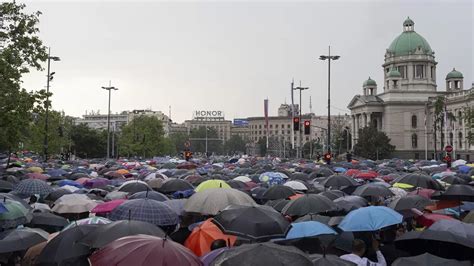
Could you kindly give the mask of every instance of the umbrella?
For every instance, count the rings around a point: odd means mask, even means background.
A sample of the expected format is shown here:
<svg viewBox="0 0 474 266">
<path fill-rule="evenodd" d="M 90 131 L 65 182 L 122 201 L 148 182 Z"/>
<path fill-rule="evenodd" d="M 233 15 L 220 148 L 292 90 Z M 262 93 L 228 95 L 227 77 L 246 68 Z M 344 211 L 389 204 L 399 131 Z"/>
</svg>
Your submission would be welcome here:
<svg viewBox="0 0 474 266">
<path fill-rule="evenodd" d="M 4 198 L 0 203 L 2 207 L 8 211 L 0 213 L 0 227 L 5 229 L 17 227 L 18 225 L 22 225 L 27 223 L 31 220 L 32 216 L 29 212 L 29 209 L 25 208 L 22 204 L 16 201 Z"/>
<path fill-rule="evenodd" d="M 397 248 L 404 250 L 413 255 L 419 255 L 427 252 L 434 255 L 449 259 L 466 260 L 470 260 L 474 259 L 474 241 L 451 232 L 447 231 L 436 231 L 428 229 L 423 231 L 412 231 L 408 232 L 396 239 L 395 244 Z"/>
<path fill-rule="evenodd" d="M 96 208 L 97 203 L 89 199 L 87 196 L 79 194 L 68 194 L 70 195 L 65 195 L 58 199 L 53 206 L 52 211 L 58 213 L 79 213 L 90 212 L 95 206 Z M 84 196 L 87 198 L 82 198 L 77 196 Z"/>
<path fill-rule="evenodd" d="M 231 188 L 225 181 L 221 180 L 208 180 L 199 184 L 195 189 L 196 192 L 204 191 L 204 190 L 212 188 Z"/>
<path fill-rule="evenodd" d="M 366 180 L 370 180 L 376 178 L 378 175 L 378 173 L 373 171 L 362 171 L 364 172 L 360 172 L 355 175 L 354 178 L 362 179 Z"/>
<path fill-rule="evenodd" d="M 97 204 L 90 212 L 93 213 L 109 213 L 122 203 L 126 201 L 125 199 L 116 199 L 118 200 L 114 200 L 102 203 Z"/>
<path fill-rule="evenodd" d="M 292 223 L 289 228 L 285 240 L 315 237 L 321 235 L 337 235 L 336 231 L 331 228 L 325 224 L 315 221 L 303 221 L 305 222 Z"/>
<path fill-rule="evenodd" d="M 71 228 L 82 225 L 101 225 L 110 223 L 112 222 L 108 219 L 103 217 L 96 216 L 78 220 L 72 222 L 62 230 L 64 231 Z"/>
<path fill-rule="evenodd" d="M 131 199 L 141 199 L 146 198 L 155 200 L 163 202 L 169 200 L 169 198 L 165 195 L 159 192 L 151 190 L 152 191 L 142 191 L 135 193 L 128 198 Z"/>
<path fill-rule="evenodd" d="M 112 191 L 106 195 L 104 199 L 107 201 L 119 199 L 126 199 L 128 195 L 128 193 L 126 192 L 116 191 Z"/>
<path fill-rule="evenodd" d="M 53 202 L 57 200 L 63 196 L 68 194 L 72 194 L 72 192 L 66 189 L 60 188 L 61 189 L 57 189 L 48 194 L 45 198 L 45 200 L 52 201 L 54 201 Z"/>
<path fill-rule="evenodd" d="M 177 191 L 182 191 L 191 189 L 195 188 L 187 181 L 180 179 L 169 178 L 164 182 L 163 182 L 161 187 L 157 189 L 162 193 L 169 194 L 173 193 Z"/>
<path fill-rule="evenodd" d="M 105 178 L 95 178 L 91 179 L 87 179 L 83 184 L 83 186 L 90 189 L 93 188 L 101 188 L 106 187 L 106 186 L 111 184 L 111 181 Z M 80 178 L 76 181 L 79 182 Z"/>
<path fill-rule="evenodd" d="M 314 214 L 331 211 L 334 211 L 338 209 L 337 205 L 327 198 L 321 195 L 307 194 L 297 199 L 291 200 L 282 210 L 283 215 L 296 216 L 303 216 L 310 213 L 314 213 Z"/>
<path fill-rule="evenodd" d="M 352 194 L 357 196 L 366 197 L 387 197 L 392 196 L 394 195 L 392 191 L 391 192 L 389 188 L 373 183 L 369 183 L 358 187 L 356 189 Z"/>
<path fill-rule="evenodd" d="M 442 200 L 455 200 L 468 201 L 473 202 L 474 200 L 474 189 L 472 186 L 466 185 L 450 185 L 446 191 L 439 194 L 435 195 L 432 196 L 433 199 Z"/>
<path fill-rule="evenodd" d="M 419 195 L 428 199 L 430 199 L 435 191 L 436 190 L 429 189 L 419 188 L 415 190 L 408 193 L 410 195 Z"/>
<path fill-rule="evenodd" d="M 113 241 L 122 237 L 127 236 L 141 234 L 162 237 L 166 235 L 160 228 L 150 223 L 140 221 L 128 220 L 124 220 L 120 221 L 116 221 L 105 225 L 100 226 L 93 230 L 88 233 L 85 237 L 79 241 L 92 248 L 101 248 L 106 245 Z"/>
<path fill-rule="evenodd" d="M 413 208 L 417 209 L 422 210 L 427 206 L 433 204 L 433 202 L 426 198 L 418 195 L 407 195 L 407 196 L 394 199 L 388 205 L 388 207 L 395 210 L 400 212 L 403 211 L 409 211 Z"/>
<path fill-rule="evenodd" d="M 0 180 L 0 192 L 8 192 L 12 190 L 13 188 L 13 184 L 9 182 L 4 180 Z"/>
<path fill-rule="evenodd" d="M 404 176 L 403 176 L 394 180 L 398 183 L 402 183 L 411 185 L 415 187 L 426 188 L 437 190 L 442 190 L 441 186 L 437 181 L 433 180 L 430 176 L 422 174 L 409 174 Z"/>
<path fill-rule="evenodd" d="M 211 219 L 209 219 L 194 228 L 191 233 L 185 241 L 184 246 L 188 248 L 192 251 L 198 256 L 201 256 L 211 251 L 210 247 L 211 247 L 212 242 L 218 239 L 222 239 L 227 241 L 229 246 L 233 245 L 237 237 L 232 235 L 227 235 L 222 232 L 215 224 L 211 222 Z"/>
<path fill-rule="evenodd" d="M 471 266 L 472 264 L 468 261 L 460 261 L 453 259 L 447 259 L 433 255 L 429 253 L 424 253 L 418 256 L 406 257 L 401 257 L 395 260 L 392 264 L 392 266 L 443 266 L 447 265 L 454 266 Z"/>
<path fill-rule="evenodd" d="M 178 216 L 170 207 L 165 204 L 161 202 L 149 199 L 134 199 L 132 200 L 128 200 L 117 207 L 110 213 L 109 217 L 112 221 L 123 220 L 135 220 L 147 222 L 151 223 L 158 226 L 169 226 L 178 224 L 179 220 Z"/>
<path fill-rule="evenodd" d="M 289 181 L 285 183 L 284 182 L 284 186 L 287 186 L 293 189 L 293 190 L 304 191 L 308 190 L 308 187 L 307 189 L 306 185 L 299 181 L 291 180 L 293 181 Z"/>
<path fill-rule="evenodd" d="M 403 219 L 403 216 L 391 209 L 386 207 L 380 206 L 370 206 L 368 207 L 364 207 L 350 212 L 342 221 L 338 226 L 338 227 L 344 231 L 356 232 L 361 231 L 374 231 L 393 225 L 401 223 Z"/>
<path fill-rule="evenodd" d="M 440 220 L 455 220 L 453 217 L 441 214 L 433 213 L 424 213 L 420 216 L 416 217 L 417 222 L 422 225 L 425 226 L 430 226 L 434 223 Z"/>
<path fill-rule="evenodd" d="M 272 200 L 265 203 L 265 205 L 269 206 L 276 210 L 276 211 L 281 212 L 284 207 L 291 201 L 287 199 L 278 199 L 276 200 Z"/>
<path fill-rule="evenodd" d="M 52 192 L 53 190 L 45 181 L 37 179 L 26 179 L 19 182 L 19 183 L 15 185 L 13 191 L 26 196 L 30 196 L 33 195 L 38 194 L 41 196 L 45 196 Z"/>
<path fill-rule="evenodd" d="M 311 173 L 310 178 L 323 177 L 328 177 L 334 174 L 334 172 L 330 169 L 326 167 L 321 167 L 316 169 Z"/>
<path fill-rule="evenodd" d="M 356 266 L 356 264 L 352 262 L 342 259 L 337 256 L 328 254 L 326 255 L 316 254 L 312 254 L 309 256 L 313 263 L 313 266 Z"/>
<path fill-rule="evenodd" d="M 290 187 L 282 185 L 275 185 L 266 190 L 263 194 L 263 198 L 269 200 L 284 199 L 296 194 L 296 192 Z"/>
<path fill-rule="evenodd" d="M 131 193 L 131 194 L 136 193 L 142 191 L 148 191 L 153 189 L 146 183 L 142 181 L 136 180 L 132 180 L 124 183 L 119 187 L 118 191 L 121 191 Z"/>
<path fill-rule="evenodd" d="M 334 200 L 338 198 L 346 196 L 347 194 L 342 191 L 338 190 L 330 190 L 326 191 L 323 191 L 318 194 L 326 197 L 330 199 L 330 200 Z"/>
<path fill-rule="evenodd" d="M 289 179 L 287 178 L 289 177 L 284 174 L 279 172 L 264 172 L 259 176 L 259 180 L 262 182 L 266 183 L 271 186 L 275 185 L 279 185 L 283 184 L 285 179 Z"/>
<path fill-rule="evenodd" d="M 216 189 L 208 189 L 204 191 L 193 194 L 186 202 L 184 206 L 184 211 L 191 213 L 198 213 L 204 215 L 215 215 L 221 210 L 232 204 L 237 205 L 253 206 L 256 205 L 255 201 L 249 196 L 245 193 L 241 191 L 234 189 L 223 189 L 220 188 Z"/>
<path fill-rule="evenodd" d="M 38 263 L 41 265 L 49 264 L 58 265 L 78 265 L 77 261 L 87 262 L 86 258 L 91 252 L 89 247 L 79 242 L 84 236 L 98 227 L 98 225 L 86 224 L 88 225 L 79 225 L 63 231 L 48 242 L 41 252 L 38 258 Z"/>
<path fill-rule="evenodd" d="M 464 217 L 463 222 L 467 223 L 474 224 L 474 211 L 471 211 Z"/>
<path fill-rule="evenodd" d="M 252 181 L 252 179 L 251 179 L 247 176 L 237 176 L 239 177 L 235 177 L 233 180 L 241 181 L 245 183 L 248 182 Z"/>
<path fill-rule="evenodd" d="M 352 178 L 348 176 L 344 175 L 332 175 L 321 182 L 321 186 L 322 185 L 326 187 L 336 187 L 338 188 L 348 186 L 358 186 L 359 184 Z"/>
<path fill-rule="evenodd" d="M 184 214 L 184 206 L 187 200 L 188 199 L 173 199 L 171 200 L 163 201 L 164 204 L 168 206 L 179 216 L 183 216 Z"/>
<path fill-rule="evenodd" d="M 441 177 L 441 181 L 445 182 L 449 184 L 468 184 L 469 182 L 469 180 L 464 179 L 460 177 L 452 175 L 448 175 L 450 176 L 446 176 L 442 178 Z"/>
<path fill-rule="evenodd" d="M 0 253 L 5 253 L 25 250 L 31 247 L 48 239 L 48 233 L 40 229 L 24 228 L 15 229 L 6 231 L 0 233 Z"/>
<path fill-rule="evenodd" d="M 346 197 L 341 197 L 334 200 L 333 201 L 337 206 L 347 212 L 349 212 L 353 210 L 368 206 L 368 201 L 365 199 L 359 196 L 344 196 Z"/>
<path fill-rule="evenodd" d="M 226 250 L 215 259 L 211 265 L 216 266 L 227 266 L 242 265 L 251 266 L 274 265 L 312 266 L 313 265 L 310 259 L 301 251 L 295 247 L 289 246 L 281 246 L 270 242 L 264 243 L 247 244 L 238 247 Z"/>
<path fill-rule="evenodd" d="M 440 220 L 432 224 L 429 228 L 430 230 L 439 231 L 447 231 L 470 239 L 474 239 L 474 225 L 472 224 L 466 223 L 456 220 Z"/>
<path fill-rule="evenodd" d="M 121 238 L 110 243 L 90 257 L 91 265 L 97 266 L 122 265 L 144 266 L 149 265 L 169 265 L 192 266 L 199 266 L 203 263 L 192 252 L 183 246 L 171 240 L 154 236 L 140 235 L 134 235 Z"/>
<path fill-rule="evenodd" d="M 252 207 L 233 205 L 218 213 L 212 220 L 224 233 L 241 237 L 257 241 L 265 241 L 274 238 L 284 237 L 289 224 L 289 222 L 279 213 L 269 207 L 263 206 L 254 206 Z M 248 218 L 252 216 L 252 220 Z"/>
<path fill-rule="evenodd" d="M 55 229 L 61 229 L 68 225 L 68 221 L 64 218 L 55 214 L 47 212 L 33 212 L 31 221 L 29 222 L 28 226 L 33 227 L 37 227 L 45 230 L 49 232 L 53 232 L 58 230 Z"/>
</svg>

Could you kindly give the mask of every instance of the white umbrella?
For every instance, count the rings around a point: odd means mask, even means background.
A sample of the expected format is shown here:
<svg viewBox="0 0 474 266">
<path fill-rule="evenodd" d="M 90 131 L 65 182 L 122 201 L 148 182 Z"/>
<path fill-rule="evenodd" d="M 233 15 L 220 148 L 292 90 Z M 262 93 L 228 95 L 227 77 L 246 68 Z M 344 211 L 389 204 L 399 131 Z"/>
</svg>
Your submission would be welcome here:
<svg viewBox="0 0 474 266">
<path fill-rule="evenodd" d="M 302 183 L 298 181 L 294 180 L 290 181 L 287 182 L 283 185 L 291 188 L 295 190 L 304 191 L 309 189 Z"/>
<path fill-rule="evenodd" d="M 96 208 L 97 203 L 89 199 L 78 198 L 70 197 L 66 197 L 67 198 L 60 201 L 58 201 L 66 196 L 74 195 L 75 194 L 70 194 L 62 197 L 56 201 L 54 207 L 53 205 L 52 211 L 58 213 L 79 213 L 90 212 L 95 206 Z M 82 194 L 77 194 L 80 195 Z"/>
<path fill-rule="evenodd" d="M 452 163 L 452 167 L 456 167 L 461 165 L 465 165 L 467 162 L 464 160 L 460 159 L 458 160 L 457 160 Z"/>
<path fill-rule="evenodd" d="M 252 180 L 252 179 L 246 176 L 240 176 L 236 177 L 232 180 L 240 181 L 245 183 L 247 182 L 251 182 Z"/>
<path fill-rule="evenodd" d="M 90 200 L 90 199 L 87 195 L 83 194 L 66 194 L 57 199 L 54 203 L 55 205 L 63 201 L 77 201 L 86 200 Z"/>
<path fill-rule="evenodd" d="M 231 205 L 256 206 L 255 201 L 247 194 L 236 189 L 228 188 L 211 188 L 196 193 L 191 196 L 186 202 L 184 206 L 184 211 L 191 213 L 199 213 L 205 215 L 216 215 L 220 211 Z"/>
<path fill-rule="evenodd" d="M 141 183 L 147 186 L 148 186 L 146 182 L 139 180 L 130 180 L 125 182 L 117 189 L 119 190 L 125 186 L 132 183 Z"/>
<path fill-rule="evenodd" d="M 404 190 L 400 188 L 394 187 L 390 187 L 389 189 L 395 196 L 393 197 L 403 197 L 407 195 L 408 193 Z"/>
<path fill-rule="evenodd" d="M 74 186 L 69 185 L 65 185 L 65 186 L 60 187 L 63 189 L 65 189 L 71 192 L 74 192 L 80 189 Z"/>
</svg>

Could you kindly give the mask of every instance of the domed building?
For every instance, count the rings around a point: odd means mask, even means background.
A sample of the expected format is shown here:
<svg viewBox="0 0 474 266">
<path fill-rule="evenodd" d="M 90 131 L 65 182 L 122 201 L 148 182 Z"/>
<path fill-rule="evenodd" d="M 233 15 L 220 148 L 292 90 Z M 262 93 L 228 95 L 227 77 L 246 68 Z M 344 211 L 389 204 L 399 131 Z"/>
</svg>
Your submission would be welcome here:
<svg viewBox="0 0 474 266">
<path fill-rule="evenodd" d="M 439 154 L 448 143 L 454 147 L 453 157 L 474 160 L 474 146 L 469 143 L 466 137 L 469 133 L 470 127 L 461 117 L 465 107 L 474 107 L 474 86 L 468 90 L 464 90 L 462 73 L 454 69 L 446 77 L 446 91 L 437 91 L 435 53 L 426 39 L 416 32 L 414 21 L 408 17 L 403 23 L 403 32 L 393 40 L 386 50 L 383 67 L 384 71 L 384 79 L 379 90 L 377 82 L 369 77 L 362 85 L 362 95 L 355 95 L 347 107 L 351 110 L 352 122 L 352 144 L 358 143 L 359 129 L 369 126 L 385 132 L 391 140 L 391 144 L 396 146 L 394 157 L 415 159 L 434 158 L 435 154 Z M 434 116 L 434 102 L 439 96 L 444 97 L 449 120 L 446 126 L 441 129 L 439 120 L 436 125 L 438 129 L 434 130 L 435 121 Z"/>
</svg>

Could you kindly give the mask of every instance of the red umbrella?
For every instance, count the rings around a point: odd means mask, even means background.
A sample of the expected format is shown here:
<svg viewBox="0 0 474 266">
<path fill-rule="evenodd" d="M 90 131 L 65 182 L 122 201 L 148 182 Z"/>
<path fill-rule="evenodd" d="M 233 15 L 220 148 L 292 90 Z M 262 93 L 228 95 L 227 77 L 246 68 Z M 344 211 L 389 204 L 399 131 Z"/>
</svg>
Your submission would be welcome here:
<svg viewBox="0 0 474 266">
<path fill-rule="evenodd" d="M 428 227 L 432 225 L 434 223 L 440 220 L 456 220 L 456 219 L 450 216 L 440 214 L 432 213 L 425 213 L 422 215 L 417 217 L 416 219 L 418 223 L 424 226 Z"/>
<path fill-rule="evenodd" d="M 365 172 L 360 172 L 355 175 L 355 178 L 369 180 L 369 179 L 373 179 L 377 177 L 378 175 L 379 174 L 373 171 L 367 171 Z"/>
<path fill-rule="evenodd" d="M 180 169 L 186 169 L 188 170 L 197 168 L 197 165 L 193 163 L 189 162 L 185 162 L 185 163 L 180 164 L 175 168 Z"/>
<path fill-rule="evenodd" d="M 360 171 L 356 169 L 350 169 L 344 173 L 346 174 L 344 175 L 350 176 L 351 176 L 351 177 L 356 175 L 360 173 Z"/>
<path fill-rule="evenodd" d="M 435 190 L 423 188 L 419 189 L 417 189 L 408 193 L 410 195 L 419 195 L 426 198 L 431 199 L 432 194 L 436 191 Z"/>
<path fill-rule="evenodd" d="M 98 204 L 98 205 L 91 210 L 91 213 L 108 213 L 115 209 L 115 208 L 127 200 L 123 199 L 117 199 L 115 200 L 114 200 Z"/>
<path fill-rule="evenodd" d="M 89 258 L 92 266 L 127 265 L 141 266 L 150 265 L 169 265 L 192 266 L 199 266 L 203 265 L 199 258 L 195 255 L 187 248 L 169 239 L 165 239 L 158 237 L 140 234 L 140 235 L 129 236 L 118 239 L 108 244 L 104 247 L 90 256 Z"/>
</svg>

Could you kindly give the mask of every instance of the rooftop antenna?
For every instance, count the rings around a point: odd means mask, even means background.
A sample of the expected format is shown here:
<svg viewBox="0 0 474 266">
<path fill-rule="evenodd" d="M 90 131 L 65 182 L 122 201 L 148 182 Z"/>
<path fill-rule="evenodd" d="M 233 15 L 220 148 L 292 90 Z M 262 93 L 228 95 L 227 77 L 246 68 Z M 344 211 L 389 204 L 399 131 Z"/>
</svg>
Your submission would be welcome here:
<svg viewBox="0 0 474 266">
<path fill-rule="evenodd" d="M 310 95 L 309 101 L 310 100 L 309 104 L 310 112 L 310 113 L 314 113 L 312 111 L 312 99 Z"/>
</svg>

